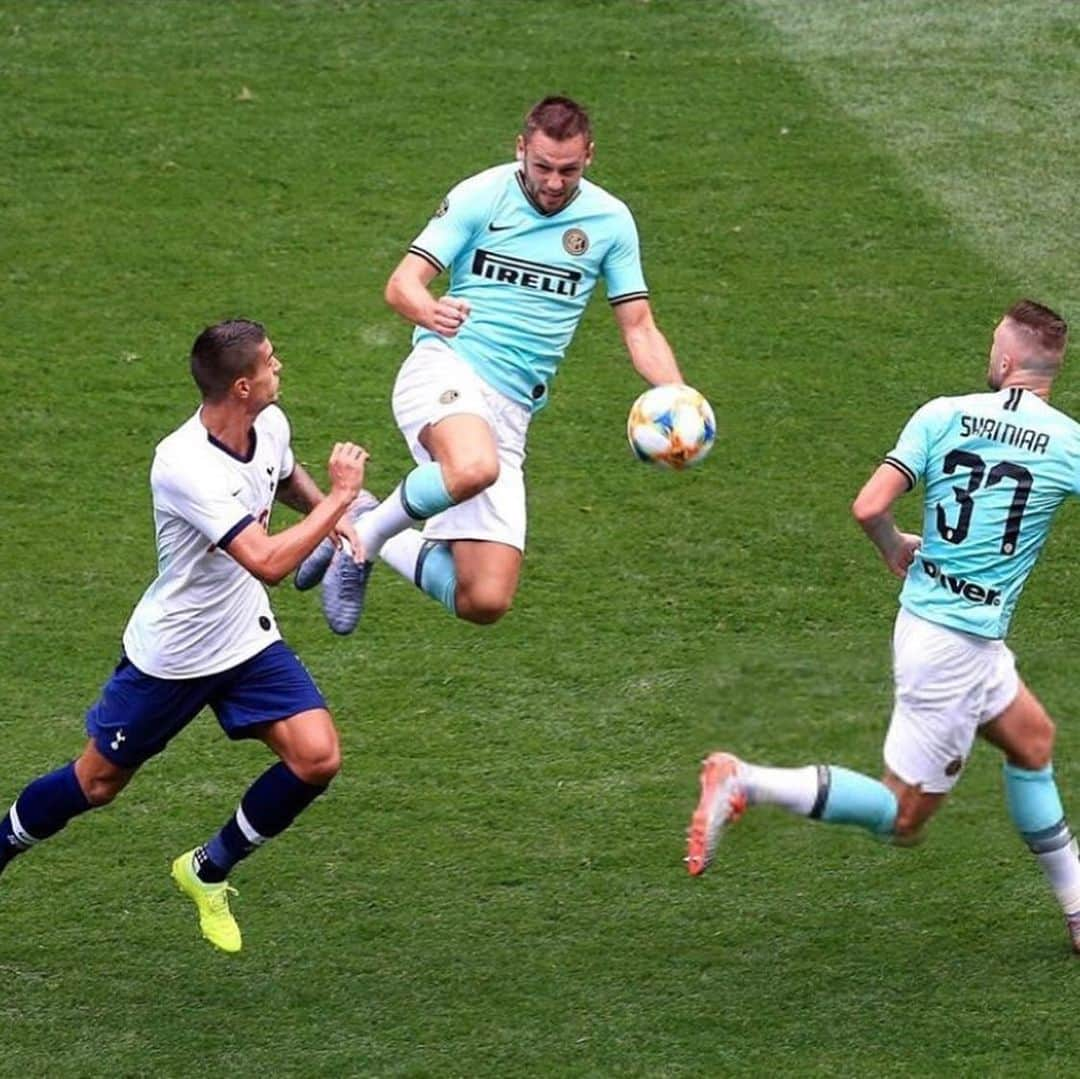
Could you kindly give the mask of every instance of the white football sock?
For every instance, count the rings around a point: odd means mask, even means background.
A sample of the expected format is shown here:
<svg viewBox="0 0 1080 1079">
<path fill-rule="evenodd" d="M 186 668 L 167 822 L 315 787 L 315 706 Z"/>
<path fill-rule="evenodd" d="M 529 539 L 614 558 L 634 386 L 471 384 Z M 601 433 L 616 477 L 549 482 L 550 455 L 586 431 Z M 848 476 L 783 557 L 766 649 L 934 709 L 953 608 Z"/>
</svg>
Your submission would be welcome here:
<svg viewBox="0 0 1080 1079">
<path fill-rule="evenodd" d="M 365 513 L 356 524 L 356 531 L 365 551 L 365 557 L 370 561 L 381 554 L 381 550 L 391 537 L 417 525 L 418 521 L 406 512 L 400 491 L 400 485 L 373 509 Z"/>
<path fill-rule="evenodd" d="M 744 763 L 742 777 L 750 804 L 773 804 L 799 815 L 808 817 L 817 800 L 819 791 L 819 776 L 817 767 L 813 765 L 796 768 L 777 768 Z"/>
<path fill-rule="evenodd" d="M 1075 837 L 1067 844 L 1054 850 L 1037 853 L 1036 857 L 1065 914 L 1080 913 L 1080 851 Z"/>
<path fill-rule="evenodd" d="M 416 584 L 415 578 L 417 563 L 424 541 L 422 533 L 414 528 L 408 528 L 390 537 L 382 546 L 378 557 L 411 583 Z"/>
</svg>

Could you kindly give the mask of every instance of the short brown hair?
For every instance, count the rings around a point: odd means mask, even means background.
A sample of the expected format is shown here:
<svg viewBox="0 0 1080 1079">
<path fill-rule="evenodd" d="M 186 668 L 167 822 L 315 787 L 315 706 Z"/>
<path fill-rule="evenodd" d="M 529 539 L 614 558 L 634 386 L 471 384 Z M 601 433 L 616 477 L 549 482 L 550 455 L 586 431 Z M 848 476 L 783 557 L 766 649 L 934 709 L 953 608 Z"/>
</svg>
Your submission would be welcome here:
<svg viewBox="0 0 1080 1079">
<path fill-rule="evenodd" d="M 568 97 L 560 96 L 548 96 L 532 107 L 525 118 L 523 126 L 523 138 L 527 142 L 536 131 L 540 131 L 548 137 L 559 142 L 565 141 L 580 135 L 584 135 L 586 143 L 592 143 L 591 123 L 587 111 L 580 105 Z"/>
<path fill-rule="evenodd" d="M 1029 299 L 1022 299 L 1013 304 L 1006 313 L 1006 317 L 1027 331 L 1036 350 L 1043 355 L 1049 357 L 1060 357 L 1064 352 L 1067 344 L 1068 328 L 1066 321 L 1058 314 L 1044 305 Z"/>
<path fill-rule="evenodd" d="M 260 347 L 267 337 L 265 329 L 259 322 L 243 319 L 225 320 L 206 328 L 198 336 L 193 344 L 190 359 L 191 373 L 205 401 L 217 401 L 224 398 L 236 379 L 254 373 Z"/>
</svg>

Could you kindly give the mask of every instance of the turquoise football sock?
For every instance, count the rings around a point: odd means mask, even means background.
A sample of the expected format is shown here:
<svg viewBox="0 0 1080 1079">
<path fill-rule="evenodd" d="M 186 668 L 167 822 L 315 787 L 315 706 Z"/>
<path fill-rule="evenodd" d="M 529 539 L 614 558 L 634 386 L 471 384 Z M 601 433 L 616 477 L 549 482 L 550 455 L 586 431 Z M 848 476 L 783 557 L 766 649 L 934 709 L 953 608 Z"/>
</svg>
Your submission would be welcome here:
<svg viewBox="0 0 1080 1079">
<path fill-rule="evenodd" d="M 880 836 L 890 835 L 893 831 L 898 809 L 897 799 L 891 790 L 878 780 L 839 766 L 820 766 L 818 798 L 809 816 L 829 823 L 858 825 Z"/>
<path fill-rule="evenodd" d="M 425 541 L 418 556 L 413 580 L 424 592 L 444 605 L 452 614 L 456 614 L 456 576 L 452 553 L 448 544 L 430 541 Z"/>
<path fill-rule="evenodd" d="M 1040 770 L 1027 770 L 1005 763 L 1004 774 L 1006 801 L 1010 817 L 1029 847 L 1037 853 L 1047 848 L 1047 842 L 1055 847 L 1065 845 L 1070 838 L 1062 804 L 1053 774 L 1052 764 Z"/>
<path fill-rule="evenodd" d="M 1080 913 L 1080 851 L 1069 827 L 1054 778 L 1052 764 L 1037 770 L 1027 770 L 1005 762 L 1004 773 L 1006 800 L 1010 817 L 1027 845 L 1033 853 L 1065 913 L 1069 915 Z"/>
<path fill-rule="evenodd" d="M 383 546 L 392 538 L 417 523 L 443 511 L 454 504 L 443 480 L 441 468 L 435 461 L 413 468 L 392 494 L 372 509 L 362 514 L 356 522 L 356 532 L 369 561 L 381 554 Z"/>
<path fill-rule="evenodd" d="M 441 466 L 433 461 L 416 467 L 406 476 L 399 489 L 404 510 L 415 520 L 424 520 L 449 508 L 454 502 L 447 489 L 443 478 Z"/>
</svg>

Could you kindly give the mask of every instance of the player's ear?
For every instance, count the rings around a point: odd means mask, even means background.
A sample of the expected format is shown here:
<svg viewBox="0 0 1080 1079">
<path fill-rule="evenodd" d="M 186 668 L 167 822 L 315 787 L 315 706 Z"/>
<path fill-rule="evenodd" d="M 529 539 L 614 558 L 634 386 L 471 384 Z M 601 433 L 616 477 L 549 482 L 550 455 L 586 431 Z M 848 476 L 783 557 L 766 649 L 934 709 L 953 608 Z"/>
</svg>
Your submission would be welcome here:
<svg viewBox="0 0 1080 1079">
<path fill-rule="evenodd" d="M 589 142 L 586 152 L 585 163 L 586 168 L 592 164 L 594 155 L 594 149 L 595 147 L 593 142 Z"/>
<path fill-rule="evenodd" d="M 241 376 L 235 380 L 232 386 L 232 393 L 241 400 L 246 400 L 250 395 L 251 382 L 247 377 Z"/>
<path fill-rule="evenodd" d="M 519 133 L 516 138 L 515 153 L 516 160 L 521 161 L 524 159 L 525 147 L 525 142 L 524 137 Z"/>
</svg>

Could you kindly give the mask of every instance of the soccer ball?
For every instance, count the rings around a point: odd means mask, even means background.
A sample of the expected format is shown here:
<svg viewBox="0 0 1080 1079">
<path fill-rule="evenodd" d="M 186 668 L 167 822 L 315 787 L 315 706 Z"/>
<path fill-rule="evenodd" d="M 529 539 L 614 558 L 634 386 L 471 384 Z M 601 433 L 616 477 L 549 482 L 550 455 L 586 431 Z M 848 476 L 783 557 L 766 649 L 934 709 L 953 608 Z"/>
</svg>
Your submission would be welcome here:
<svg viewBox="0 0 1080 1079">
<path fill-rule="evenodd" d="M 659 467 L 679 470 L 698 463 L 707 455 L 715 440 L 716 426 L 712 408 L 702 394 L 688 386 L 671 384 L 656 386 L 642 393 L 633 404 L 627 421 L 627 435 L 631 447 L 638 458 Z"/>
</svg>

